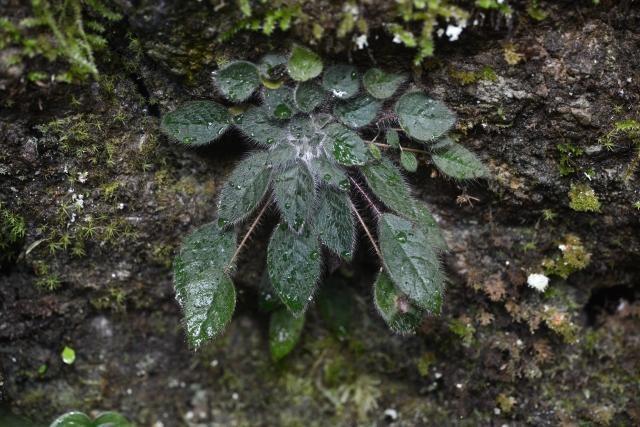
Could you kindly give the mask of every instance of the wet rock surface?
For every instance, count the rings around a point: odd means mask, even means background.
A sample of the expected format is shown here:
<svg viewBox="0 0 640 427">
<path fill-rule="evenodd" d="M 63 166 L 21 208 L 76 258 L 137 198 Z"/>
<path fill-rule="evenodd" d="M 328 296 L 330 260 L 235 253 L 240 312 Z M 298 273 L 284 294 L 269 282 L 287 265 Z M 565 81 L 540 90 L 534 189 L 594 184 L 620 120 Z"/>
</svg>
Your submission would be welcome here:
<svg viewBox="0 0 640 427">
<path fill-rule="evenodd" d="M 313 309 L 298 349 L 280 365 L 270 362 L 267 347 L 267 318 L 256 309 L 256 291 L 263 265 L 266 230 L 254 237 L 254 247 L 243 255 L 236 279 L 240 299 L 235 319 L 224 336 L 196 354 L 187 347 L 171 285 L 171 259 L 183 235 L 213 218 L 217 191 L 235 163 L 251 146 L 234 134 L 209 147 L 188 151 L 159 134 L 157 117 L 190 98 L 216 99 L 209 77 L 218 62 L 231 57 L 255 59 L 269 48 L 264 39 L 241 36 L 236 43 L 211 49 L 217 23 L 192 4 L 179 19 L 170 3 L 134 5 L 119 29 L 108 35 L 109 51 L 101 59 L 101 82 L 79 85 L 21 83 L 19 70 L 2 77 L 2 91 L 14 101 L 0 111 L 0 208 L 25 218 L 26 235 L 6 248 L 11 260 L 0 259 L 0 396 L 15 412 L 43 422 L 67 410 L 117 410 L 144 426 L 312 425 L 552 425 L 567 424 L 638 425 L 640 418 L 637 384 L 640 370 L 640 265 L 640 171 L 624 179 L 639 143 L 617 133 L 611 146 L 602 143 L 618 121 L 640 118 L 640 14 L 634 1 L 623 1 L 596 8 L 572 3 L 546 4 L 550 17 L 540 23 L 523 18 L 508 29 L 469 28 L 456 43 L 444 43 L 420 75 L 420 84 L 457 112 L 460 142 L 480 155 L 494 175 L 489 182 L 458 183 L 446 180 L 425 163 L 410 180 L 417 195 L 432 206 L 451 249 L 444 259 L 451 280 L 442 317 L 426 319 L 417 337 L 393 337 L 372 308 L 370 284 L 377 267 L 366 242 L 361 241 L 354 265 L 341 267 L 356 297 L 353 329 L 346 340 L 336 339 Z M 570 207 L 569 189 L 580 182 L 592 188 L 600 203 L 600 212 L 578 212 Z M 381 65 L 410 64 L 411 56 L 381 42 L 368 52 Z M 529 274 L 546 272 L 552 280 L 543 294 L 526 285 Z M 61 362 L 62 347 L 73 347 L 78 358 L 71 366 Z M 358 65 L 372 65 L 367 52 L 353 56 Z M 591 254 L 586 267 L 575 260 L 580 249 Z M 127 30 L 137 42 L 135 49 L 121 38 Z M 460 80 L 460 72 L 475 74 L 475 81 Z M 516 51 L 518 60 L 508 63 L 506 51 Z"/>
</svg>

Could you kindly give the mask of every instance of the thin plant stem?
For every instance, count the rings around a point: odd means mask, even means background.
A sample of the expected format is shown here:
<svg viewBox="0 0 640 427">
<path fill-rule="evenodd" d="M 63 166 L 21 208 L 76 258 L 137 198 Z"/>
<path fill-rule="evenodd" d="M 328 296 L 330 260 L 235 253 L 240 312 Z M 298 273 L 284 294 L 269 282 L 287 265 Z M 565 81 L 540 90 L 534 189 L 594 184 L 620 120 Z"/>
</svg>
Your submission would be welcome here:
<svg viewBox="0 0 640 427">
<path fill-rule="evenodd" d="M 376 216 L 378 216 L 382 213 L 380 211 L 375 204 L 368 195 L 357 182 L 351 177 L 349 177 L 350 181 L 351 181 L 358 191 L 365 199 L 369 205 L 374 211 L 376 214 Z"/>
<path fill-rule="evenodd" d="M 362 218 L 354 204 L 350 202 L 351 207 L 357 218 L 359 222 L 369 239 L 376 253 L 380 259 L 381 261 L 382 259 L 382 255 L 380 250 L 374 239 L 372 234 Z"/>
<path fill-rule="evenodd" d="M 250 236 L 256 228 L 261 218 L 267 209 L 271 204 L 270 200 L 269 202 L 266 202 L 259 212 L 250 226 L 247 232 L 244 236 L 233 255 L 226 268 L 224 270 L 228 272 L 233 264 L 233 263 L 244 246 Z"/>
<path fill-rule="evenodd" d="M 411 148 L 401 147 L 401 150 L 424 154 L 428 154 L 430 153 L 424 150 L 416 149 Z M 367 143 L 375 145 L 385 149 L 392 148 L 392 146 L 387 144 L 381 143 L 375 143 L 372 141 L 364 141 Z"/>
</svg>

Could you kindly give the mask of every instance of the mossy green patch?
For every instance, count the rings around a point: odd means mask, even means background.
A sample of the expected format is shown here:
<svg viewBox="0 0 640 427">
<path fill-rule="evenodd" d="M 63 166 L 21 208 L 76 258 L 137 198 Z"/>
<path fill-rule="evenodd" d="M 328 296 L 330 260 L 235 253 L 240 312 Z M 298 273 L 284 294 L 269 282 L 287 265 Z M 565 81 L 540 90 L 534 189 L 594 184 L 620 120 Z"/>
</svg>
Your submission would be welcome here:
<svg viewBox="0 0 640 427">
<path fill-rule="evenodd" d="M 556 275 L 566 279 L 574 272 L 586 268 L 589 264 L 591 259 L 591 255 L 586 249 L 582 243 L 581 239 L 577 236 L 572 234 L 568 234 L 559 246 L 562 255 L 553 258 L 544 260 L 542 265 L 545 269 L 545 273 L 551 275 Z"/>
<path fill-rule="evenodd" d="M 572 184 L 568 194 L 570 202 L 569 205 L 572 209 L 578 212 L 600 212 L 601 204 L 598 197 L 593 189 L 588 184 L 581 183 L 577 184 Z"/>
</svg>

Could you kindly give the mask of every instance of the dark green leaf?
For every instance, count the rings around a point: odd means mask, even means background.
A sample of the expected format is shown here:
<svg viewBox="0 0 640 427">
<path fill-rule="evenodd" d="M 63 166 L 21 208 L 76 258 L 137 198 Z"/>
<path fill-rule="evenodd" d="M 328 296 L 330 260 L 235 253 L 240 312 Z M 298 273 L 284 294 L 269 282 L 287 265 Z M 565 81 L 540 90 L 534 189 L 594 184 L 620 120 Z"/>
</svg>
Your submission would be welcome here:
<svg viewBox="0 0 640 427">
<path fill-rule="evenodd" d="M 442 303 L 444 286 L 444 278 L 437 255 L 423 232 L 409 221 L 392 214 L 386 213 L 380 216 L 378 226 L 379 243 L 385 269 L 396 286 L 420 307 L 433 314 L 440 313 Z"/>
<path fill-rule="evenodd" d="M 403 150 L 400 154 L 400 162 L 404 169 L 410 172 L 417 172 L 418 163 L 415 153 Z"/>
<path fill-rule="evenodd" d="M 292 231 L 284 224 L 280 224 L 276 229 L 268 247 L 267 260 L 267 267 L 271 283 L 281 300 L 294 315 L 299 316 L 306 310 L 307 306 L 312 299 L 314 290 L 320 274 L 320 250 L 317 235 L 311 233 L 308 226 L 299 234 Z"/>
<path fill-rule="evenodd" d="M 372 143 L 368 145 L 369 150 L 371 154 L 374 159 L 380 161 L 382 158 L 382 154 L 378 146 Z"/>
<path fill-rule="evenodd" d="M 216 84 L 224 96 L 228 99 L 234 102 L 242 102 L 251 96 L 256 89 L 260 86 L 261 82 L 258 69 L 255 64 L 245 61 L 236 61 L 228 64 L 219 70 L 215 75 L 215 80 Z"/>
<path fill-rule="evenodd" d="M 285 130 L 281 123 L 276 120 L 262 107 L 251 107 L 240 116 L 237 116 L 235 120 L 236 125 L 242 130 L 244 134 L 263 147 L 269 147 L 280 142 L 285 140 Z"/>
<path fill-rule="evenodd" d="M 287 120 L 291 118 L 295 111 L 295 108 L 293 100 L 293 93 L 291 88 L 285 86 L 280 88 L 271 90 L 272 89 L 264 89 L 264 107 L 269 113 L 273 117 L 279 120 Z"/>
<path fill-rule="evenodd" d="M 53 422 L 50 427 L 93 427 L 93 423 L 90 417 L 85 414 L 81 412 L 73 411 L 62 415 L 55 420 Z"/>
<path fill-rule="evenodd" d="M 355 231 L 348 194 L 328 187 L 321 187 L 319 193 L 320 205 L 317 212 L 316 223 L 316 229 L 321 241 L 334 253 L 348 260 L 352 257 L 355 240 Z"/>
<path fill-rule="evenodd" d="M 304 316 L 295 317 L 285 307 L 272 313 L 270 318 L 269 333 L 269 342 L 271 355 L 274 361 L 279 361 L 292 351 L 299 340 L 304 324 Z"/>
<path fill-rule="evenodd" d="M 364 165 L 367 161 L 367 149 L 364 143 L 358 134 L 342 125 L 335 123 L 331 123 L 325 127 L 326 134 L 328 139 L 327 150 L 329 155 L 333 157 L 338 163 L 345 166 Z"/>
<path fill-rule="evenodd" d="M 330 277 L 321 287 L 318 297 L 318 308 L 323 319 L 327 324 L 334 335 L 341 340 L 345 339 L 348 335 L 354 312 L 354 299 L 349 290 L 345 282 L 334 277 Z"/>
<path fill-rule="evenodd" d="M 278 144 L 267 151 L 268 157 L 267 163 L 272 169 L 272 175 L 276 174 L 291 167 L 295 163 L 298 154 L 296 148 L 288 142 L 283 142 Z"/>
<path fill-rule="evenodd" d="M 373 68 L 366 72 L 363 78 L 363 84 L 365 88 L 374 98 L 381 99 L 385 99 L 391 97 L 396 92 L 398 88 L 408 77 L 404 74 L 387 73 L 377 68 Z"/>
<path fill-rule="evenodd" d="M 299 110 L 309 113 L 323 103 L 326 97 L 326 92 L 315 82 L 308 81 L 306 82 L 302 82 L 297 84 L 294 94 L 294 100 Z"/>
<path fill-rule="evenodd" d="M 181 106 L 174 111 L 165 115 L 162 119 L 161 127 L 164 132 L 185 144 L 192 145 L 203 145 L 211 141 L 216 139 L 225 132 L 229 125 L 231 117 L 227 109 L 221 105 L 211 101 L 192 101 Z"/>
<path fill-rule="evenodd" d="M 455 116 L 444 104 L 427 97 L 423 92 L 413 92 L 403 95 L 396 104 L 395 110 L 402 128 L 409 136 L 423 142 L 430 142 L 438 138 L 448 131 L 455 124 Z"/>
<path fill-rule="evenodd" d="M 397 212 L 411 211 L 412 205 L 412 198 L 409 187 L 405 181 L 399 169 L 387 158 L 383 156 L 381 162 L 365 165 L 361 170 L 365 176 L 367 183 L 377 198 L 389 208 Z"/>
<path fill-rule="evenodd" d="M 296 116 L 289 122 L 288 127 L 290 137 L 296 140 L 291 142 L 296 145 L 300 145 L 302 140 L 308 140 L 312 138 L 316 132 L 316 129 L 310 117 L 306 116 Z"/>
<path fill-rule="evenodd" d="M 382 104 L 381 102 L 367 95 L 363 95 L 340 103 L 337 103 L 334 108 L 334 115 L 342 122 L 346 125 L 353 128 L 359 128 L 367 125 L 375 119 L 379 111 Z"/>
<path fill-rule="evenodd" d="M 350 98 L 358 93 L 360 86 L 359 76 L 355 67 L 349 65 L 339 64 L 328 68 L 323 75 L 322 86 L 335 97 L 342 99 Z"/>
<path fill-rule="evenodd" d="M 421 323 L 423 315 L 422 311 L 414 306 L 405 295 L 398 291 L 386 272 L 381 271 L 374 285 L 374 303 L 378 311 L 388 325 L 390 329 L 397 333 L 404 334 L 413 334 L 417 328 Z"/>
<path fill-rule="evenodd" d="M 485 178 L 489 176 L 488 171 L 476 155 L 462 146 L 449 140 L 445 140 L 436 145 L 432 154 L 433 161 L 441 172 L 454 178 L 461 179 Z"/>
<path fill-rule="evenodd" d="M 268 162 L 268 152 L 264 151 L 260 151 L 243 160 L 239 163 L 223 186 L 218 201 L 218 209 L 219 223 L 223 225 L 240 221 L 250 215 L 263 199 L 267 191 L 270 180 L 271 171 L 267 164 Z"/>
<path fill-rule="evenodd" d="M 426 235 L 429 242 L 433 248 L 439 251 L 446 250 L 447 246 L 439 226 L 438 225 L 433 216 L 425 205 L 417 200 L 413 200 L 409 210 L 400 210 L 397 212 L 415 223 L 422 231 Z"/>
<path fill-rule="evenodd" d="M 294 165 L 275 176 L 273 180 L 273 187 L 276 203 L 281 213 L 283 219 L 294 231 L 300 231 L 304 225 L 308 221 L 313 208 L 316 195 L 313 178 L 306 165 L 298 160 Z"/>
<path fill-rule="evenodd" d="M 220 334 L 231 319 L 235 306 L 235 292 L 234 287 L 226 272 L 236 247 L 236 236 L 232 230 L 223 230 L 216 224 L 212 223 L 201 227 L 196 230 L 185 239 L 179 253 L 174 262 L 174 283 L 178 301 L 183 308 L 188 340 L 194 347 L 198 347 L 206 340 L 211 339 Z"/>
<path fill-rule="evenodd" d="M 322 154 L 308 165 L 313 168 L 311 171 L 315 178 L 315 182 L 322 182 L 335 188 L 345 191 L 349 189 L 349 183 L 346 174 L 340 167 L 340 166 L 323 154 Z"/>
<path fill-rule="evenodd" d="M 288 63 L 288 72 L 292 79 L 298 81 L 306 81 L 315 78 L 322 72 L 323 66 L 321 58 L 317 54 L 306 48 L 298 45 L 293 47 L 291 56 Z"/>
<path fill-rule="evenodd" d="M 385 134 L 385 138 L 388 144 L 391 146 L 395 148 L 399 148 L 400 147 L 399 140 L 399 136 L 397 131 L 392 129 L 388 129 Z"/>
</svg>

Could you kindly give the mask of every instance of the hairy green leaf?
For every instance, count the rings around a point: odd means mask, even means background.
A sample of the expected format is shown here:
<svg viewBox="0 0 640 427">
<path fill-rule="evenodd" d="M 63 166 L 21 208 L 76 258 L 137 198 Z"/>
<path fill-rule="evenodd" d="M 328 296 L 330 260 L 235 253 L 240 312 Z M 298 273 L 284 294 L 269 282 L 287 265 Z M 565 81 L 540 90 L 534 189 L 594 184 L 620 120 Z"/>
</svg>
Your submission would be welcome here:
<svg viewBox="0 0 640 427">
<path fill-rule="evenodd" d="M 417 172 L 418 163 L 415 153 L 403 150 L 400 154 L 400 162 L 403 168 L 409 172 Z"/>
<path fill-rule="evenodd" d="M 268 158 L 267 163 L 267 167 L 271 167 L 273 175 L 277 174 L 286 169 L 290 168 L 296 161 L 298 152 L 295 147 L 290 143 L 285 141 L 273 147 L 267 151 Z"/>
<path fill-rule="evenodd" d="M 320 250 L 317 235 L 310 232 L 310 227 L 305 227 L 301 234 L 291 231 L 286 224 L 280 224 L 276 229 L 271 239 L 267 252 L 267 267 L 272 285 L 285 306 L 296 316 L 300 316 L 305 311 L 307 306 L 312 299 L 314 290 L 320 274 Z"/>
<path fill-rule="evenodd" d="M 225 97 L 234 102 L 242 102 L 251 96 L 260 85 L 261 81 L 258 69 L 255 64 L 245 61 L 236 61 L 228 64 L 219 70 L 215 75 L 215 83 Z"/>
<path fill-rule="evenodd" d="M 372 143 L 368 145 L 369 151 L 372 156 L 375 160 L 380 161 L 382 158 L 382 153 L 378 146 Z"/>
<path fill-rule="evenodd" d="M 305 319 L 304 316 L 295 317 L 288 309 L 282 308 L 272 313 L 270 318 L 269 333 L 269 343 L 271 355 L 274 361 L 279 361 L 292 351 L 299 340 L 304 324 Z"/>
<path fill-rule="evenodd" d="M 298 161 L 294 165 L 275 176 L 273 180 L 273 187 L 276 203 L 282 215 L 282 219 L 295 231 L 300 231 L 304 225 L 308 221 L 313 208 L 316 195 L 313 178 L 306 165 L 302 162 Z"/>
<path fill-rule="evenodd" d="M 359 92 L 360 84 L 358 73 L 355 67 L 350 65 L 340 64 L 329 67 L 323 75 L 322 86 L 335 97 L 341 99 L 351 98 Z"/>
<path fill-rule="evenodd" d="M 315 78 L 322 72 L 323 66 L 321 58 L 317 54 L 306 48 L 298 45 L 293 47 L 293 49 L 288 64 L 288 72 L 292 79 L 298 81 L 306 81 Z"/>
<path fill-rule="evenodd" d="M 226 272 L 236 247 L 236 236 L 232 230 L 223 230 L 214 222 L 197 229 L 184 240 L 179 253 L 174 262 L 174 284 L 178 300 L 184 312 L 188 340 L 194 347 L 198 347 L 206 340 L 211 339 L 220 334 L 231 319 L 235 306 L 235 289 Z"/>
<path fill-rule="evenodd" d="M 489 176 L 488 171 L 476 155 L 461 145 L 453 142 L 447 138 L 435 146 L 432 155 L 432 160 L 441 172 L 454 178 L 461 179 L 485 178 Z"/>
<path fill-rule="evenodd" d="M 359 128 L 367 125 L 375 119 L 380 110 L 382 103 L 374 98 L 367 95 L 362 95 L 337 104 L 334 107 L 334 113 L 337 118 L 346 125 L 352 128 Z"/>
<path fill-rule="evenodd" d="M 320 313 L 323 319 L 327 324 L 332 333 L 340 340 L 345 339 L 348 335 L 354 315 L 354 299 L 350 292 L 346 282 L 335 277 L 331 277 L 321 286 L 317 302 Z"/>
<path fill-rule="evenodd" d="M 346 173 L 333 161 L 323 154 L 310 163 L 311 171 L 315 178 L 315 182 L 322 182 L 335 188 L 345 191 L 350 188 Z"/>
<path fill-rule="evenodd" d="M 294 94 L 294 98 L 297 108 L 301 111 L 308 113 L 312 111 L 322 104 L 326 97 L 326 92 L 317 83 L 308 81 L 297 84 Z"/>
<path fill-rule="evenodd" d="M 447 250 L 447 245 L 440 229 L 432 214 L 424 204 L 414 199 L 408 209 L 402 210 L 398 210 L 399 214 L 412 221 L 420 228 L 427 238 L 432 247 L 439 251 Z"/>
<path fill-rule="evenodd" d="M 161 123 L 161 127 L 164 132 L 185 144 L 198 146 L 206 144 L 211 141 L 216 139 L 228 129 L 231 117 L 227 109 L 223 106 L 211 101 L 193 101 L 184 104 L 174 111 L 165 115 L 162 119 Z"/>
<path fill-rule="evenodd" d="M 416 307 L 409 301 L 408 297 L 397 289 L 386 272 L 381 271 L 374 285 L 374 303 L 378 311 L 392 331 L 402 334 L 413 334 L 422 321 L 423 315 L 422 311 Z"/>
<path fill-rule="evenodd" d="M 349 261 L 352 257 L 355 240 L 355 229 L 351 212 L 350 202 L 348 194 L 328 187 L 322 187 L 319 191 L 320 206 L 317 213 L 316 222 L 316 230 L 319 237 L 323 244 L 327 246 L 331 251 Z"/>
<path fill-rule="evenodd" d="M 342 125 L 335 123 L 331 123 L 325 127 L 326 134 L 328 139 L 328 145 L 327 150 L 329 155 L 333 157 L 339 164 L 346 166 L 364 165 L 367 161 L 367 149 L 364 143 L 358 134 Z"/>
<path fill-rule="evenodd" d="M 399 87 L 407 78 L 406 74 L 401 74 L 389 73 L 377 68 L 372 68 L 365 73 L 363 79 L 363 85 L 370 95 L 378 99 L 384 99 L 392 97 Z"/>
<path fill-rule="evenodd" d="M 398 116 L 399 122 L 403 130 L 411 137 L 422 142 L 430 142 L 438 138 L 448 131 L 455 124 L 455 116 L 445 105 L 440 102 L 427 97 L 423 92 L 411 92 L 402 96 L 396 104 L 395 111 Z"/>
<path fill-rule="evenodd" d="M 389 208 L 397 212 L 411 211 L 412 205 L 412 199 L 410 190 L 399 169 L 388 158 L 383 156 L 381 161 L 377 163 L 371 163 L 361 168 L 367 183 L 377 198 Z"/>
<path fill-rule="evenodd" d="M 238 164 L 227 180 L 222 188 L 218 201 L 218 209 L 219 223 L 223 225 L 240 221 L 250 215 L 263 199 L 269 186 L 271 171 L 268 167 L 268 152 L 264 151 L 259 151 L 243 160 Z"/>
<path fill-rule="evenodd" d="M 399 148 L 400 146 L 399 140 L 399 136 L 397 131 L 392 129 L 388 129 L 385 134 L 385 138 L 388 144 L 393 147 L 395 148 Z"/>
<path fill-rule="evenodd" d="M 243 133 L 261 146 L 265 147 L 269 147 L 282 141 L 285 140 L 285 130 L 282 124 L 276 120 L 262 107 L 251 107 L 235 119 L 235 124 Z"/>
<path fill-rule="evenodd" d="M 295 116 L 288 124 L 289 134 L 296 141 L 292 141 L 293 144 L 297 145 L 303 140 L 310 140 L 316 134 L 316 129 L 310 117 L 302 115 L 304 116 Z"/>
<path fill-rule="evenodd" d="M 295 108 L 293 100 L 293 92 L 291 88 L 285 86 L 277 89 L 264 89 L 264 106 L 271 116 L 279 120 L 286 120 L 291 118 L 295 112 Z"/>
<path fill-rule="evenodd" d="M 396 286 L 420 307 L 433 314 L 439 313 L 442 305 L 444 282 L 444 277 L 440 269 L 440 264 L 437 256 L 423 232 L 409 221 L 393 214 L 385 213 L 380 216 L 378 224 L 379 243 L 385 269 Z"/>
</svg>

